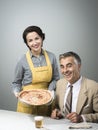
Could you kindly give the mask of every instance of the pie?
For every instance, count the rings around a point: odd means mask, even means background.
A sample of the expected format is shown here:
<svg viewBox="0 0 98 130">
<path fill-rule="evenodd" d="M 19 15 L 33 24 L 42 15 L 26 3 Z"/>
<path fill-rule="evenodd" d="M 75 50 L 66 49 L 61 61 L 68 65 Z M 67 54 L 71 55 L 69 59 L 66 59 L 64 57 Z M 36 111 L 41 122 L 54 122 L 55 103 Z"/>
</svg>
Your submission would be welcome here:
<svg viewBox="0 0 98 130">
<path fill-rule="evenodd" d="M 50 102 L 52 98 L 51 92 L 49 90 L 39 89 L 34 89 L 32 90 L 28 90 L 20 92 L 19 97 L 20 100 L 30 105 L 42 105 L 46 104 Z"/>
</svg>

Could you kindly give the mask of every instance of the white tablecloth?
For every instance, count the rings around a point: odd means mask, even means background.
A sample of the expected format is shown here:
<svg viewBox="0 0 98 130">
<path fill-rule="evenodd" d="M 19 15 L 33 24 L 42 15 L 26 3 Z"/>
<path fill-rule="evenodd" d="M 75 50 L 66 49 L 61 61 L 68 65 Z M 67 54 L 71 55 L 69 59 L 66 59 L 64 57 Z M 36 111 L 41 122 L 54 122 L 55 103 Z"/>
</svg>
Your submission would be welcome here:
<svg viewBox="0 0 98 130">
<path fill-rule="evenodd" d="M 0 130 L 40 130 L 37 128 L 35 128 L 34 121 L 34 116 L 32 115 L 21 113 L 10 111 L 4 110 L 0 110 Z M 46 117 L 44 117 L 44 128 L 41 128 L 41 130 L 69 130 L 69 126 L 73 125 L 74 124 L 76 123 L 71 123 L 70 121 L 65 119 L 57 120 Z M 96 123 L 88 123 L 93 127 L 91 128 L 89 129 L 91 130 L 97 130 L 98 128 L 98 124 Z M 80 130 L 82 129 L 77 129 Z M 83 129 L 86 130 L 88 129 Z"/>
</svg>

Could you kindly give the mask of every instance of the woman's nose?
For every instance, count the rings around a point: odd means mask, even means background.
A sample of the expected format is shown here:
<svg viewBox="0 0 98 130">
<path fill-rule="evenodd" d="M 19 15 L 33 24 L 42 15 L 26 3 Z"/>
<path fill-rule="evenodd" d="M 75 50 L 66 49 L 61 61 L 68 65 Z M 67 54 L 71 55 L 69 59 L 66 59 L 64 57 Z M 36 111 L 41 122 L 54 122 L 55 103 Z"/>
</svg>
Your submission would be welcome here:
<svg viewBox="0 0 98 130">
<path fill-rule="evenodd" d="M 32 43 L 32 44 L 36 44 L 36 43 L 35 39 Z"/>
</svg>

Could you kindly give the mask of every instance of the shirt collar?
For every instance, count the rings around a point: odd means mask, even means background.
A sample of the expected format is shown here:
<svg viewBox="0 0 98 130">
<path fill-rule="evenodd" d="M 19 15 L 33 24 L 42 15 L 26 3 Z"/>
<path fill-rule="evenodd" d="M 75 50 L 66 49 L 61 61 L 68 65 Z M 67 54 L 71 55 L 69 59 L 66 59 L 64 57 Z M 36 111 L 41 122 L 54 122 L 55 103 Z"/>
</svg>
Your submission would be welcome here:
<svg viewBox="0 0 98 130">
<path fill-rule="evenodd" d="M 73 84 L 71 85 L 73 86 L 77 86 L 81 84 L 82 76 L 81 76 L 78 81 L 77 81 Z M 70 84 L 68 81 L 67 88 Z"/>
<path fill-rule="evenodd" d="M 40 55 L 44 55 L 44 50 L 42 48 Z M 35 57 L 32 53 L 30 50 L 30 57 Z"/>
</svg>

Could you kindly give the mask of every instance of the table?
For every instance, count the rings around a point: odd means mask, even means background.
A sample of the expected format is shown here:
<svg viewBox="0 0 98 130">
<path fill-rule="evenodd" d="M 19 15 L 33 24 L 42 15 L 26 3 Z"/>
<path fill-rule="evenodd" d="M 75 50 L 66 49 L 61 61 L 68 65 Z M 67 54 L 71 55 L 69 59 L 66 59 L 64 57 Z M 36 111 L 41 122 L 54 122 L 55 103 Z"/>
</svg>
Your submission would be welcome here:
<svg viewBox="0 0 98 130">
<path fill-rule="evenodd" d="M 35 128 L 34 119 L 34 115 L 33 115 L 22 113 L 11 111 L 4 110 L 0 110 L 0 130 L 70 130 L 69 127 L 70 126 L 76 123 L 71 123 L 69 120 L 65 119 L 58 120 L 52 119 L 48 117 L 44 117 L 44 128 L 38 129 L 40 128 Z M 97 130 L 98 128 L 98 124 L 96 123 L 88 123 L 93 127 L 91 128 L 89 129 L 91 130 Z M 84 129 L 82 130 L 86 130 L 88 129 Z M 82 129 L 77 129 L 80 130 Z"/>
</svg>

